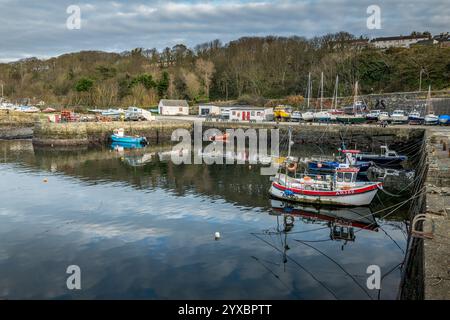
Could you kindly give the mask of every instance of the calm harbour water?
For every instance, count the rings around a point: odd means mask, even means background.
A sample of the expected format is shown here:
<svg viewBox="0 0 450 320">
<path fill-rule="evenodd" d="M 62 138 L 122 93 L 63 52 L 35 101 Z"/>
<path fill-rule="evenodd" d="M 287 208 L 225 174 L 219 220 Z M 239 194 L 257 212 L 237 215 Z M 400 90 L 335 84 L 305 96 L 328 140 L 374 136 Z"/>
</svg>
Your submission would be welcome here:
<svg viewBox="0 0 450 320">
<path fill-rule="evenodd" d="M 370 230 L 353 226 L 354 239 L 347 241 L 336 239 L 335 226 L 340 224 L 326 211 L 319 212 L 312 208 L 302 210 L 280 209 L 281 203 L 269 200 L 268 191 L 270 184 L 269 177 L 261 176 L 259 166 L 237 165 L 176 165 L 160 159 L 153 148 L 135 153 L 120 153 L 107 148 L 83 151 L 34 150 L 30 141 L 0 141 L 0 299 L 306 299 L 396 299 L 400 283 L 400 270 L 388 273 L 404 260 L 406 242 L 405 225 L 400 214 L 387 221 L 372 217 L 379 227 Z M 366 288 L 366 270 L 369 265 L 379 265 L 384 275 L 381 292 Z M 66 286 L 68 265 L 79 265 L 82 273 L 82 291 L 69 291 Z M 383 200 L 375 199 L 372 212 L 383 208 Z M 215 232 L 221 232 L 221 241 L 214 241 Z M 370 211 L 363 209 L 363 215 Z"/>
</svg>

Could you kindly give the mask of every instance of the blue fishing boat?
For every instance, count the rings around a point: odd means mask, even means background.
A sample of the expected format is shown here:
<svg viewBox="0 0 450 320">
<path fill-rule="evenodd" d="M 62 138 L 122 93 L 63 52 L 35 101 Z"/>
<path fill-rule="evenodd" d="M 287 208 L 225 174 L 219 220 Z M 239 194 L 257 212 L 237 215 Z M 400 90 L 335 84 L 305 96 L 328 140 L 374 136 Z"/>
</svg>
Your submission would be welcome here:
<svg viewBox="0 0 450 320">
<path fill-rule="evenodd" d="M 319 174 L 333 173 L 344 165 L 345 166 L 351 166 L 359 169 L 359 175 L 366 175 L 367 171 L 371 167 L 372 163 L 367 161 L 357 161 L 356 156 L 360 151 L 358 150 L 341 150 L 343 157 L 338 161 L 332 161 L 328 160 L 324 161 L 318 160 L 309 161 L 307 165 L 308 165 L 308 171 L 312 173 L 321 173 Z"/>
<path fill-rule="evenodd" d="M 337 169 L 341 167 L 342 163 L 335 161 L 322 161 L 324 162 L 316 161 L 310 161 L 308 164 L 308 171 L 315 173 L 334 173 Z M 367 172 L 371 165 L 371 163 L 369 162 L 358 162 L 352 166 L 360 169 L 359 174 L 362 175 Z"/>
<path fill-rule="evenodd" d="M 448 115 L 442 115 L 439 117 L 439 121 L 440 125 L 450 125 L 450 116 Z"/>
<path fill-rule="evenodd" d="M 425 120 L 424 117 L 422 117 L 419 111 L 413 110 L 415 111 L 410 112 L 408 116 L 409 125 L 410 124 L 423 124 Z"/>
<path fill-rule="evenodd" d="M 135 136 L 125 136 L 124 133 L 124 129 L 116 129 L 112 135 L 111 134 L 111 139 L 113 143 L 118 143 L 136 145 L 147 145 L 148 143 L 147 139 L 145 137 Z"/>
<path fill-rule="evenodd" d="M 400 155 L 396 152 L 388 148 L 388 146 L 381 146 L 381 153 L 377 154 L 361 153 L 356 155 L 356 161 L 366 161 L 371 162 L 381 167 L 398 167 L 403 162 L 408 160 L 407 156 Z"/>
</svg>

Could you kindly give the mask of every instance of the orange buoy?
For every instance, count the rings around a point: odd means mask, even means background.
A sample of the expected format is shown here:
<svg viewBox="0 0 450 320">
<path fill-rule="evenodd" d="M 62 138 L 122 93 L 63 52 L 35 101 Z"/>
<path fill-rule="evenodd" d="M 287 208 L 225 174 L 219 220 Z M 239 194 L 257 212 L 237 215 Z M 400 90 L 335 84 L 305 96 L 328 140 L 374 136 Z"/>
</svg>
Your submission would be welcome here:
<svg viewBox="0 0 450 320">
<path fill-rule="evenodd" d="M 298 168 L 298 164 L 296 163 L 290 163 L 287 167 L 288 171 L 291 172 L 296 172 Z"/>
</svg>

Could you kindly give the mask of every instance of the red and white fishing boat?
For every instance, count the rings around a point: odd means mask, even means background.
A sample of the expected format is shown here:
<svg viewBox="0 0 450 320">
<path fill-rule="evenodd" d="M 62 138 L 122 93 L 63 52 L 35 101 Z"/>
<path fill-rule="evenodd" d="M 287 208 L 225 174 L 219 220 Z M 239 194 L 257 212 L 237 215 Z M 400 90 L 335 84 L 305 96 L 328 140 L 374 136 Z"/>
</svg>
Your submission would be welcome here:
<svg viewBox="0 0 450 320">
<path fill-rule="evenodd" d="M 296 166 L 294 162 L 286 165 L 287 173 L 278 173 L 272 181 L 272 185 L 269 192 L 273 197 L 289 201 L 322 205 L 351 206 L 369 206 L 380 188 L 382 188 L 382 183 L 376 182 L 360 182 L 356 181 L 359 169 L 351 167 L 342 167 L 337 169 L 333 175 L 308 175 L 304 174 L 298 175 L 296 172 Z"/>
</svg>

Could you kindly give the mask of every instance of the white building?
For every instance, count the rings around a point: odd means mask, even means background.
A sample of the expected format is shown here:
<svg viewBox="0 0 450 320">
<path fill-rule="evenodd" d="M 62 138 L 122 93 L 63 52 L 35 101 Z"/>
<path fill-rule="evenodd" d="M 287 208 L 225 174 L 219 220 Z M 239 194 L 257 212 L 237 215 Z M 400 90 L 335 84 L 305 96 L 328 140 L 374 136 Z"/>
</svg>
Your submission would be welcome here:
<svg viewBox="0 0 450 320">
<path fill-rule="evenodd" d="M 213 105 L 200 105 L 199 108 L 199 116 L 220 116 L 221 114 L 221 108 L 217 106 Z"/>
<path fill-rule="evenodd" d="M 230 121 L 248 121 L 253 122 L 273 121 L 274 117 L 274 113 L 272 108 L 266 108 L 247 106 L 241 106 L 237 107 L 232 107 L 230 110 Z"/>
<path fill-rule="evenodd" d="M 172 100 L 162 99 L 159 104 L 158 108 L 160 116 L 161 115 L 171 116 L 184 115 L 189 115 L 189 106 L 187 101 L 185 100 Z"/>
<path fill-rule="evenodd" d="M 408 48 L 412 45 L 420 41 L 429 40 L 430 37 L 427 35 L 411 35 L 409 36 L 384 37 L 382 37 L 373 39 L 370 44 L 379 49 L 398 48 Z"/>
</svg>

